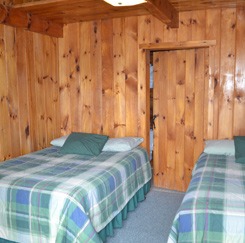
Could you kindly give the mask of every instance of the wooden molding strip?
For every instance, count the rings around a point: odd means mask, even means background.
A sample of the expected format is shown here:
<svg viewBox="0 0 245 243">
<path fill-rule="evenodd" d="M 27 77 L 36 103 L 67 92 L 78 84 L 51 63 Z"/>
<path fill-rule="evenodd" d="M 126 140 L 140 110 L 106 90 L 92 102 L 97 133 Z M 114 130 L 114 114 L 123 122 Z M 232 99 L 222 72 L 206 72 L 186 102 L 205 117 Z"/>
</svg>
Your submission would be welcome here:
<svg viewBox="0 0 245 243">
<path fill-rule="evenodd" d="M 145 2 L 144 4 L 145 8 L 154 16 L 160 20 L 168 25 L 169 27 L 174 28 L 178 28 L 179 26 L 179 14 L 178 12 L 168 0 L 147 0 L 146 4 Z"/>
<path fill-rule="evenodd" d="M 139 47 L 141 49 L 149 50 L 152 51 L 160 51 L 175 50 L 188 49 L 199 48 L 203 48 L 216 45 L 216 40 L 203 40 L 199 41 L 193 41 L 175 42 L 156 43 L 140 44 Z"/>
<path fill-rule="evenodd" d="M 63 25 L 44 20 L 38 17 L 17 9 L 16 9 L 0 4 L 0 23 L 14 27 L 18 27 L 26 29 L 30 31 L 48 35 L 50 36 L 60 38 L 58 37 L 63 37 Z"/>
</svg>

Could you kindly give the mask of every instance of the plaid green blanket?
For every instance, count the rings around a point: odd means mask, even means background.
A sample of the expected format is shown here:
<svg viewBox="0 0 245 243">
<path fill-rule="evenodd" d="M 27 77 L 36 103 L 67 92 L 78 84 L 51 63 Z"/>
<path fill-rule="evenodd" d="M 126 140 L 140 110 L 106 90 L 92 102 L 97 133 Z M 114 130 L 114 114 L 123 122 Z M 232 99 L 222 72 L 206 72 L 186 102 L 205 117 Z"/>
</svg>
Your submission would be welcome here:
<svg viewBox="0 0 245 243">
<path fill-rule="evenodd" d="M 26 243 L 35 242 L 101 242 L 97 233 L 107 225 L 124 207 L 127 203 L 140 188 L 151 179 L 151 169 L 146 151 L 142 148 L 137 148 L 131 151 L 118 153 L 112 152 L 102 152 L 98 157 L 92 157 L 77 155 L 62 155 L 59 151 L 59 147 L 51 147 L 46 149 L 20 157 L 8 161 L 0 164 L 0 238 Z"/>
<path fill-rule="evenodd" d="M 197 243 L 201 242 L 238 243 L 245 243 L 245 165 L 236 163 L 234 156 L 214 155 L 203 154 L 200 157 L 193 172 L 193 176 L 186 194 L 174 220 L 168 241 L 170 243 L 174 242 Z"/>
</svg>

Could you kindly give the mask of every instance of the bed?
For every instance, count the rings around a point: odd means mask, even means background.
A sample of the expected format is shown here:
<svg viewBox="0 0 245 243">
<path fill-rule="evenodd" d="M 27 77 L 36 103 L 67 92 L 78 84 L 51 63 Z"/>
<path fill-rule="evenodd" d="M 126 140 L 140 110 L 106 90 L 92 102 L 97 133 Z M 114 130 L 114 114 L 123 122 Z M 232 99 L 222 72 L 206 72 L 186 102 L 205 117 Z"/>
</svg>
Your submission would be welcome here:
<svg viewBox="0 0 245 243">
<path fill-rule="evenodd" d="M 104 242 L 107 236 L 113 234 L 113 228 L 120 225 L 122 220 L 126 217 L 128 211 L 134 209 L 139 201 L 143 201 L 150 187 L 151 171 L 149 160 L 146 150 L 138 146 L 128 151 L 123 152 L 103 151 L 97 156 L 60 153 L 60 147 L 52 146 L 51 147 L 0 163 L 0 238 L 16 242 L 97 242 Z"/>
<path fill-rule="evenodd" d="M 220 146 L 212 151 L 207 148 L 207 151 L 201 154 L 193 170 L 192 179 L 178 211 L 173 222 L 173 223 L 167 243 L 178 242 L 199 242 L 233 242 L 240 243 L 245 242 L 245 163 L 237 163 L 233 144 L 233 152 L 229 153 L 230 146 Z M 224 141 L 229 143 L 233 141 Z"/>
</svg>

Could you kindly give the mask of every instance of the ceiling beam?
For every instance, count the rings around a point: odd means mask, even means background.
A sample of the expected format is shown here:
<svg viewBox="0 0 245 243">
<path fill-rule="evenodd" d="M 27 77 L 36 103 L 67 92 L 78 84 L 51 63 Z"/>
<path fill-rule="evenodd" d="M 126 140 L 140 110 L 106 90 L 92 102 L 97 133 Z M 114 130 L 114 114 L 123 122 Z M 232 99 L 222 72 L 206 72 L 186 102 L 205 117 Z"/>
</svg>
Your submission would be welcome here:
<svg viewBox="0 0 245 243">
<path fill-rule="evenodd" d="M 172 5 L 168 0 L 146 0 L 146 3 L 144 3 L 145 8 L 154 16 L 160 20 L 168 25 L 169 27 L 174 28 L 178 28 L 179 26 L 179 14 L 178 12 Z"/>
<path fill-rule="evenodd" d="M 44 15 L 48 18 L 52 19 L 55 15 L 57 13 L 60 19 L 55 22 L 63 21 L 63 25 L 67 15 L 69 15 L 71 20 L 75 19 L 78 21 L 84 21 L 94 19 L 115 18 L 113 17 L 133 16 L 133 15 L 137 16 L 141 15 L 150 14 L 154 16 L 167 25 L 172 28 L 178 28 L 179 22 L 179 13 L 168 0 L 145 0 L 145 3 L 133 6 L 115 7 L 112 6 L 102 0 L 41 0 L 37 1 L 25 2 L 24 3 L 13 5 L 13 8 L 23 11 L 35 13 L 35 12 L 40 13 Z M 49 12 L 53 9 L 52 13 L 49 17 L 45 15 L 45 9 L 50 9 Z M 71 19 L 71 10 L 74 14 Z M 58 8 L 57 12 L 54 11 Z M 76 17 L 75 13 L 78 14 Z M 61 17 L 61 12 L 63 13 Z"/>
<path fill-rule="evenodd" d="M 58 24 L 53 22 L 44 20 L 38 17 L 17 9 L 0 4 L 0 23 L 3 24 L 14 27 L 18 27 L 23 28 L 30 31 L 48 35 L 50 36 L 60 38 L 58 37 L 63 37 L 63 26 L 62 24 Z"/>
</svg>

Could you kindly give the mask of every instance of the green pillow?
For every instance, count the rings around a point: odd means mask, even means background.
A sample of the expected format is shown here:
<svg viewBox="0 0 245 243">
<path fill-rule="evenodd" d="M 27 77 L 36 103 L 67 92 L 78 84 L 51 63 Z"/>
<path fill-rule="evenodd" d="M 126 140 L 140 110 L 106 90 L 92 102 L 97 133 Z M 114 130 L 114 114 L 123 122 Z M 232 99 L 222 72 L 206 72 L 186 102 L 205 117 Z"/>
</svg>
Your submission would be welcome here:
<svg viewBox="0 0 245 243">
<path fill-rule="evenodd" d="M 235 152 L 235 158 L 237 163 L 241 163 L 245 164 L 245 136 L 234 136 Z"/>
<path fill-rule="evenodd" d="M 86 133 L 80 133 L 74 132 L 69 135 L 64 144 L 60 149 L 60 152 L 64 154 L 70 154 L 91 155 L 96 155 L 96 156 L 100 154 L 104 145 L 108 139 L 108 136 L 96 134 Z"/>
</svg>

